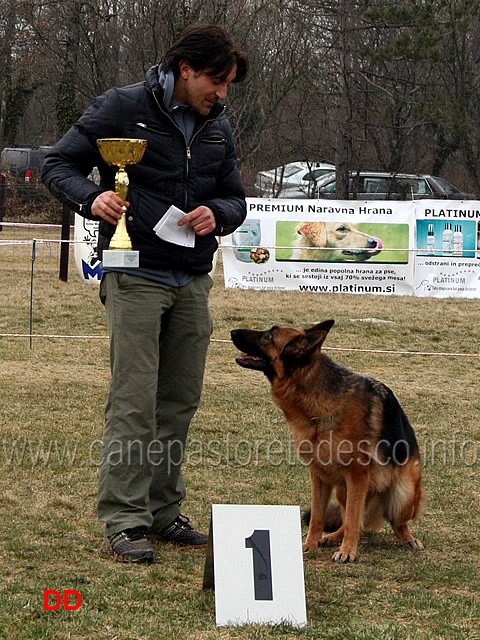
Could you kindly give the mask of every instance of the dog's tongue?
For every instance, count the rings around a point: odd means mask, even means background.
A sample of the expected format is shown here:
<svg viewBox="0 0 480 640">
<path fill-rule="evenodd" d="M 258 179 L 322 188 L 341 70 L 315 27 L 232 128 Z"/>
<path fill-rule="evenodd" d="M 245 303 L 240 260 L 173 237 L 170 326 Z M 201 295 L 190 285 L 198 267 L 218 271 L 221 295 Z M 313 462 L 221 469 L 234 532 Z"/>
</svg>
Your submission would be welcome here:
<svg viewBox="0 0 480 640">
<path fill-rule="evenodd" d="M 383 245 L 382 240 L 378 237 L 373 237 L 373 238 L 376 242 L 376 247 L 369 250 L 368 253 L 378 253 L 381 249 L 382 251 Z"/>
</svg>

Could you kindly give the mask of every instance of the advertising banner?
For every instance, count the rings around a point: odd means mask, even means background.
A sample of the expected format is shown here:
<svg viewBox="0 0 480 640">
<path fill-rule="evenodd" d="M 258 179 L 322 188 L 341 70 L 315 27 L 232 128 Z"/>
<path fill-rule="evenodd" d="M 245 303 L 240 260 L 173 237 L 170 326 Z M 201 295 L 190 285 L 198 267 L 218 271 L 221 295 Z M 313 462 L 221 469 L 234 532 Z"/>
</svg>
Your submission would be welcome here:
<svg viewBox="0 0 480 640">
<path fill-rule="evenodd" d="M 247 219 L 234 233 L 221 239 L 225 287 L 264 290 L 288 290 L 325 293 L 367 293 L 383 295 L 413 295 L 421 297 L 480 298 L 480 201 L 430 200 L 404 201 L 355 201 L 247 198 Z M 76 214 L 74 235 L 76 264 L 81 278 L 90 283 L 98 284 L 102 273 L 97 251 L 98 223 Z"/>
<path fill-rule="evenodd" d="M 312 292 L 359 293 L 413 295 L 414 273 L 414 211 L 410 203 L 392 201 L 384 202 L 297 200 L 273 200 L 248 198 L 247 203 L 247 217 L 243 225 L 230 236 L 222 239 L 222 253 L 226 287 L 266 290 L 290 290 Z"/>
<path fill-rule="evenodd" d="M 416 220 L 416 242 L 417 248 L 415 264 L 415 295 L 425 297 L 453 297 L 476 298 L 480 297 L 480 254 L 479 250 L 480 228 L 480 201 L 455 201 L 423 200 L 415 202 Z"/>
<path fill-rule="evenodd" d="M 99 222 L 87 219 L 75 212 L 74 221 L 74 252 L 75 262 L 81 278 L 86 282 L 90 284 L 99 284 L 102 274 L 101 267 L 101 263 L 98 257 L 97 247 Z"/>
</svg>

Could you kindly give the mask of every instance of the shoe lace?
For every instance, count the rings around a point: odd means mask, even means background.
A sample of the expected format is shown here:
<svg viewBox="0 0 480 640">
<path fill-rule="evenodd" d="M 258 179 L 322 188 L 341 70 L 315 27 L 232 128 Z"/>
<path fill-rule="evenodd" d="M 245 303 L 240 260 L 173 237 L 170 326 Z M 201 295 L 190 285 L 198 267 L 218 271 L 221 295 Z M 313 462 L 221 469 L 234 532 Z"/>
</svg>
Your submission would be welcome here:
<svg viewBox="0 0 480 640">
<path fill-rule="evenodd" d="M 182 528 L 188 530 L 192 530 L 193 528 L 189 523 L 189 518 L 180 514 L 179 514 L 177 518 L 176 523 Z"/>
<path fill-rule="evenodd" d="M 127 536 L 130 541 L 133 541 L 141 539 L 145 537 L 146 528 L 144 527 L 138 526 L 140 527 L 129 528 L 124 530 L 125 535 Z"/>
</svg>

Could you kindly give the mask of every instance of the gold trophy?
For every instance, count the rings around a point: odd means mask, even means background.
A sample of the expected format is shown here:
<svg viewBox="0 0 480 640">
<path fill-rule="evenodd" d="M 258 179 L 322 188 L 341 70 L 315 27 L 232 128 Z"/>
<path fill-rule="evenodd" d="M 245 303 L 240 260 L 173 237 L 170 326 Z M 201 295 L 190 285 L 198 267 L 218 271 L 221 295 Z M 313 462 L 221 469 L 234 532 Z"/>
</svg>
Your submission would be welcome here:
<svg viewBox="0 0 480 640">
<path fill-rule="evenodd" d="M 97 139 L 98 147 L 103 160 L 109 165 L 118 167 L 115 177 L 115 191 L 124 202 L 127 198 L 129 179 L 125 167 L 137 163 L 142 159 L 147 143 L 145 139 L 115 138 Z M 109 245 L 109 250 L 103 252 L 103 265 L 108 266 L 123 266 L 138 267 L 139 259 L 138 251 L 132 251 L 132 242 L 127 230 L 126 221 L 126 209 L 124 205 L 123 214 L 118 223 L 114 234 Z M 111 250 L 124 252 L 123 256 L 117 255 L 113 257 Z"/>
</svg>

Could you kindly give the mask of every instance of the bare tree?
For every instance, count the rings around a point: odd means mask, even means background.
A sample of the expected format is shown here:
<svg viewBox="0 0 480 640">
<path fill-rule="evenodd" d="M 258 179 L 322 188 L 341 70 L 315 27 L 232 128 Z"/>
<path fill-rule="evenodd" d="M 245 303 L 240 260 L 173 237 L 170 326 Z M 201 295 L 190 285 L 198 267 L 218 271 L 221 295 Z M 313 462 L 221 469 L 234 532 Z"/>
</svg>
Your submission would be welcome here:
<svg viewBox="0 0 480 640">
<path fill-rule="evenodd" d="M 475 0 L 450 0 L 445 7 L 444 47 L 442 51 L 442 85 L 445 108 L 441 110 L 436 120 L 437 126 L 436 144 L 442 160 L 448 158 L 458 149 L 476 191 L 480 193 L 480 80 L 478 70 L 480 59 L 480 4 Z"/>
<path fill-rule="evenodd" d="M 2 71 L 0 75 L 0 143 L 5 146 L 10 145 L 16 141 L 19 125 L 34 91 L 34 81 L 31 75 L 30 65 L 34 49 L 31 33 L 23 18 L 15 0 L 0 0 L 0 63 Z"/>
<path fill-rule="evenodd" d="M 256 171 L 296 160 L 313 161 L 325 159 L 337 163 L 338 193 L 346 195 L 348 173 L 362 168 L 435 172 L 454 169 L 479 190 L 480 135 L 478 54 L 480 42 L 479 0 L 311 0 L 87 0 L 0 0 L 0 51 L 2 70 L 0 77 L 0 140 L 4 145 L 18 142 L 52 144 L 94 97 L 112 86 L 120 86 L 141 80 L 146 71 L 189 23 L 208 22 L 224 25 L 250 55 L 251 70 L 248 81 L 230 89 L 227 109 L 233 126 L 242 174 L 251 195 Z"/>
</svg>

